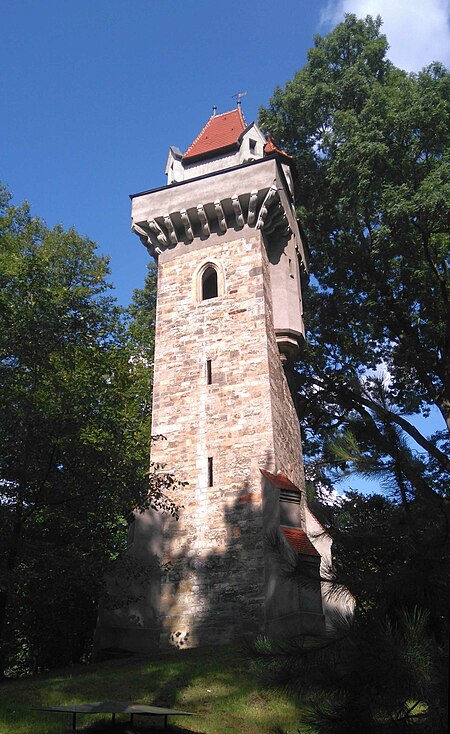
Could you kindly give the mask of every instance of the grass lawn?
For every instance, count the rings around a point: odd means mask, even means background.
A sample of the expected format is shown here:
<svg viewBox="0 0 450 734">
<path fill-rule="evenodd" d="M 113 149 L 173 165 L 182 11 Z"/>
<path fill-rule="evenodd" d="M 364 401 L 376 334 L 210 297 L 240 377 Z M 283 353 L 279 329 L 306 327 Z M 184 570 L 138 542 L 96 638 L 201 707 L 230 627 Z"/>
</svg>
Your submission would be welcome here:
<svg viewBox="0 0 450 734">
<path fill-rule="evenodd" d="M 291 734 L 297 734 L 299 727 L 304 734 L 309 731 L 302 723 L 302 712 L 286 694 L 262 688 L 259 682 L 249 670 L 246 653 L 238 648 L 229 646 L 220 648 L 207 648 L 170 652 L 152 659 L 140 658 L 101 663 L 58 671 L 48 675 L 0 683 L 0 734 L 61 734 L 71 730 L 71 715 L 31 711 L 32 707 L 61 705 L 108 700 L 125 700 L 174 707 L 195 713 L 199 716 L 169 718 L 171 732 L 195 732 L 199 734 L 226 734 L 230 732 L 241 732 L 245 734 L 267 734 L 281 729 Z M 77 714 L 77 730 L 88 732 L 146 732 L 162 726 L 162 720 L 135 716 L 133 731 L 128 722 L 128 717 L 117 715 L 115 727 L 111 727 L 109 718 Z"/>
</svg>

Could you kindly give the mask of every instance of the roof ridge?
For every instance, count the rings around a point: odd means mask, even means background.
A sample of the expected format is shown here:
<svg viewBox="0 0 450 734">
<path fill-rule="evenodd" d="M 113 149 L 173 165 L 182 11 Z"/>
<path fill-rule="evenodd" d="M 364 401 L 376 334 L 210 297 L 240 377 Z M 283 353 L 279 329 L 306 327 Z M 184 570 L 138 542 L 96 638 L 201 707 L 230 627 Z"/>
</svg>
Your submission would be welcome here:
<svg viewBox="0 0 450 734">
<path fill-rule="evenodd" d="M 237 107 L 237 109 L 239 113 L 243 124 L 245 129 L 247 126 L 247 125 L 240 103 Z"/>
<path fill-rule="evenodd" d="M 208 127 L 211 123 L 214 118 L 218 117 L 218 115 L 214 115 L 214 114 L 210 116 L 210 117 L 198 134 L 197 136 L 184 153 L 183 156 L 184 157 L 188 155 L 190 150 L 191 150 Z"/>
<path fill-rule="evenodd" d="M 241 108 L 237 107 L 236 108 L 220 113 L 213 114 L 211 117 L 215 117 L 215 118 L 232 113 L 237 111 Z"/>
<path fill-rule="evenodd" d="M 194 140 L 189 146 L 183 155 L 184 160 L 211 151 L 218 150 L 222 147 L 237 144 L 242 130 L 239 133 L 239 128 L 246 129 L 246 122 L 240 107 L 218 114 L 212 114 Z M 220 119 L 230 117 L 230 121 L 229 130 L 227 131 L 227 122 Z M 211 134 L 211 141 L 214 141 L 213 147 L 208 146 L 208 135 Z M 221 138 L 223 131 L 226 131 L 225 139 Z"/>
</svg>

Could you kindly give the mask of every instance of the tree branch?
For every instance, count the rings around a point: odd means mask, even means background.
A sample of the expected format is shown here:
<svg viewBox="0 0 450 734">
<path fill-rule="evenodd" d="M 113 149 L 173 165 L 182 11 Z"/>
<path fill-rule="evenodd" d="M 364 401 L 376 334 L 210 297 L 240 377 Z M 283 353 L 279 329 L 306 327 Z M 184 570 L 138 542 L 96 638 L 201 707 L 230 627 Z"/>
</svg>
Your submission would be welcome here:
<svg viewBox="0 0 450 734">
<path fill-rule="evenodd" d="M 421 434 L 419 430 L 408 421 L 401 416 L 380 405 L 371 399 L 360 394 L 353 393 L 355 401 L 359 401 L 363 405 L 374 411 L 380 418 L 385 418 L 390 422 L 394 423 L 400 427 L 409 435 L 428 453 L 435 458 L 444 470 L 450 473 L 450 459 L 436 446 Z M 349 393 L 353 392 L 349 389 Z"/>
</svg>

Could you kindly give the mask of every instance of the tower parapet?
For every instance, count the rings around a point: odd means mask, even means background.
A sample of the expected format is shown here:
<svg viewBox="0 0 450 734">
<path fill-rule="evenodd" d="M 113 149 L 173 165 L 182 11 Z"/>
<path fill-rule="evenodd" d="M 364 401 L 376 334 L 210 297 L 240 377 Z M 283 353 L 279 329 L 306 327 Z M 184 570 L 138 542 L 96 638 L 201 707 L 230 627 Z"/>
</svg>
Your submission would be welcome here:
<svg viewBox="0 0 450 734">
<path fill-rule="evenodd" d="M 212 237 L 219 236 L 224 240 L 251 229 L 262 234 L 266 243 L 270 267 L 274 326 L 280 351 L 286 357 L 294 357 L 304 333 L 301 291 L 301 271 L 308 272 L 305 248 L 295 214 L 291 168 L 288 157 L 267 140 L 255 124 L 246 126 L 239 108 L 223 115 L 213 115 L 183 156 L 177 148 L 170 147 L 167 168 L 169 186 L 132 195 L 132 228 L 155 259 L 163 263 L 195 247 L 204 247 Z"/>
</svg>

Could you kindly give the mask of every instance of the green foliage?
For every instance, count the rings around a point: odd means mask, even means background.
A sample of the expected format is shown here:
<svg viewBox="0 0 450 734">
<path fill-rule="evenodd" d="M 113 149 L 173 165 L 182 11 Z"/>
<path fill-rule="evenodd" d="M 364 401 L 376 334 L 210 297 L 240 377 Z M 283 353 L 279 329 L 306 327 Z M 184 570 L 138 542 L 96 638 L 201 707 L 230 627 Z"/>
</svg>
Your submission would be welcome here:
<svg viewBox="0 0 450 734">
<path fill-rule="evenodd" d="M 436 697 L 436 678 L 441 676 L 440 666 L 442 657 L 427 635 L 427 615 L 416 608 L 410 613 L 402 613 L 394 620 L 388 621 L 371 616 L 335 617 L 333 630 L 320 640 L 309 640 L 302 638 L 287 643 L 266 641 L 265 645 L 254 645 L 254 667 L 266 683 L 290 690 L 300 700 L 309 705 L 309 714 L 306 719 L 312 726 L 314 731 L 324 734 L 403 731 L 406 727 L 414 725 L 413 732 L 438 732 L 445 730 L 445 703 Z M 419 710 L 428 714 L 416 719 Z"/>
<path fill-rule="evenodd" d="M 337 620 L 331 638 L 308 650 L 305 643 L 271 651 L 268 659 L 278 681 L 289 680 L 301 690 L 330 692 L 328 706 L 315 706 L 315 724 L 320 732 L 393 731 L 409 724 L 408 701 L 423 701 L 428 714 L 413 725 L 416 731 L 444 731 L 448 628 L 450 552 L 449 541 L 450 313 L 449 293 L 450 229 L 450 182 L 448 177 L 450 150 L 450 74 L 437 62 L 415 75 L 396 68 L 386 59 L 387 39 L 380 33 L 381 21 L 348 15 L 326 38 L 317 37 L 306 64 L 285 87 L 276 89 L 268 108 L 260 110 L 260 123 L 294 159 L 299 214 L 309 240 L 311 279 L 305 290 L 306 342 L 296 371 L 311 499 L 331 487 L 334 479 L 355 472 L 377 482 L 388 498 L 350 494 L 340 507 L 316 504 L 314 509 L 333 538 L 335 588 L 348 587 L 357 601 L 353 622 Z M 427 418 L 433 409 L 439 410 L 448 430 L 433 433 L 417 429 L 413 414 Z"/>
<path fill-rule="evenodd" d="M 2 189 L 0 215 L 0 452 L 0 613 L 1 667 L 23 672 L 83 659 L 89 652 L 105 570 L 126 545 L 127 516 L 132 508 L 152 506 L 177 513 L 167 494 L 176 479 L 149 474 L 150 407 L 154 313 L 154 273 L 150 271 L 143 291 L 136 293 L 129 314 L 124 314 L 110 294 L 108 259 L 97 255 L 95 244 L 72 230 L 48 229 L 42 221 L 31 216 L 27 205 L 12 206 L 6 189 Z"/>
<path fill-rule="evenodd" d="M 387 457 L 414 490 L 431 495 L 424 467 L 432 456 L 448 477 L 450 463 L 434 437 L 422 435 L 406 417 L 419 411 L 428 416 L 430 406 L 437 406 L 448 426 L 450 419 L 450 385 L 448 369 L 450 354 L 450 315 L 448 271 L 450 235 L 449 129 L 450 76 L 437 62 L 417 75 L 402 72 L 385 59 L 387 41 L 380 33 L 380 20 L 349 17 L 325 38 L 316 38 L 307 63 L 283 89 L 276 89 L 269 108 L 260 110 L 260 122 L 294 158 L 301 218 L 309 239 L 312 277 L 306 296 L 307 341 L 299 367 L 298 387 L 302 395 L 307 450 L 318 451 L 340 429 L 354 434 L 362 452 Z M 390 433 L 396 428 L 419 445 L 414 448 L 425 456 L 413 466 L 396 439 L 392 443 Z M 387 377 L 381 381 L 373 374 L 382 368 Z M 336 467 L 353 461 L 335 458 Z M 434 483 L 432 491 L 445 492 L 442 476 L 440 490 Z"/>
<path fill-rule="evenodd" d="M 448 612 L 450 605 L 449 573 L 450 558 L 445 517 L 430 518 L 427 505 L 416 501 L 405 508 L 381 495 L 365 496 L 352 492 L 338 505 L 313 504 L 313 509 L 326 530 L 333 538 L 333 568 L 322 567 L 322 574 L 327 583 L 325 601 L 335 604 L 350 590 L 355 602 L 354 615 L 345 617 L 335 612 L 330 618 L 326 636 L 316 639 L 304 636 L 277 644 L 263 639 L 254 646 L 255 664 L 264 680 L 278 686 L 286 686 L 303 702 L 310 701 L 314 726 L 318 732 L 373 731 L 389 732 L 393 720 L 399 728 L 413 722 L 418 731 L 445 731 L 448 672 Z M 301 564 L 279 557 L 286 574 L 293 576 L 302 587 L 308 586 L 308 579 Z M 416 718 L 419 707 L 423 714 Z"/>
</svg>

